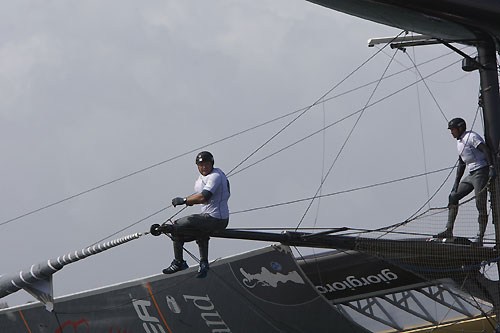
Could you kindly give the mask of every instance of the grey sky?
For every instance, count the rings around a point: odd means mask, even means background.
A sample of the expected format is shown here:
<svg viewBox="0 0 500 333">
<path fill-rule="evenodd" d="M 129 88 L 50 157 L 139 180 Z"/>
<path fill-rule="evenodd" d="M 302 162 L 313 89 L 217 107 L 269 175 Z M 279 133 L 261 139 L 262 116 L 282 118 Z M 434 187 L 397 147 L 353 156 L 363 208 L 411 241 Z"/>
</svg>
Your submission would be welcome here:
<svg viewBox="0 0 500 333">
<path fill-rule="evenodd" d="M 399 34 L 399 30 L 367 22 L 300 0 L 236 1 L 196 1 L 18 1 L 0 3 L 0 87 L 2 208 L 0 223 L 19 215 L 306 106 L 310 105 L 377 50 L 366 47 L 366 39 Z M 166 206 L 172 197 L 191 194 L 197 174 L 193 153 L 143 173 L 0 227 L 0 248 L 3 273 L 11 273 L 26 266 L 85 247 Z M 414 86 L 395 97 L 366 110 L 326 183 L 322 193 L 339 191 L 424 172 L 417 91 Z M 235 211 L 312 196 L 319 185 L 324 151 L 327 170 L 356 120 L 356 116 L 308 140 L 230 178 L 232 189 L 230 209 Z M 56 296 L 158 273 L 172 260 L 171 242 L 165 237 L 146 237 L 63 269 L 54 278 Z M 322 199 L 316 226 L 373 228 L 398 222 L 409 216 L 428 199 L 424 177 L 413 181 Z M 316 107 L 242 166 L 247 165 L 366 105 L 374 85 Z M 478 74 L 464 76 L 459 63 L 427 80 L 448 120 L 458 114 L 471 123 L 477 106 Z M 456 159 L 455 145 L 446 128 L 446 121 L 423 85 L 419 85 L 428 171 L 453 165 Z M 293 118 L 289 117 L 208 148 L 215 155 L 216 167 L 229 171 Z M 231 216 L 230 227 L 296 227 L 308 203 L 304 203 Z M 329 96 L 380 78 L 394 50 L 380 55 Z M 253 249 L 266 244 L 245 241 L 211 240 L 210 260 Z M 381 83 L 372 102 L 416 80 L 415 73 L 407 72 Z M 150 224 L 163 222 L 178 211 L 174 207 L 116 236 L 149 230 Z M 429 46 L 407 51 L 420 62 L 448 52 L 444 47 Z M 424 76 L 459 59 L 459 55 L 451 55 L 421 68 Z M 447 175 L 442 173 L 428 177 L 431 194 Z M 435 206 L 445 205 L 449 185 L 432 201 Z M 317 209 L 315 204 L 304 220 L 303 226 L 313 226 Z M 32 299 L 22 292 L 5 299 L 11 304 Z M 407 56 L 400 51 L 395 58 L 409 68 Z M 393 61 L 389 74 L 405 68 Z M 197 206 L 182 213 L 198 213 Z M 192 243 L 186 248 L 198 253 Z"/>
</svg>

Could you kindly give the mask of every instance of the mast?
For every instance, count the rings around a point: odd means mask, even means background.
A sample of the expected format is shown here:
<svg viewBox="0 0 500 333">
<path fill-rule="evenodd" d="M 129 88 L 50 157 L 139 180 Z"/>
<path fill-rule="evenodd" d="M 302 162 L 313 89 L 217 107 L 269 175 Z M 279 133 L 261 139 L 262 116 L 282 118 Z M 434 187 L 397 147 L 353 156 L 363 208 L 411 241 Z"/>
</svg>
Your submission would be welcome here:
<svg viewBox="0 0 500 333">
<path fill-rule="evenodd" d="M 497 176 L 494 181 L 490 185 L 490 196 L 492 212 L 492 218 L 495 228 L 495 235 L 496 249 L 500 249 L 500 197 L 499 193 L 500 185 L 498 158 L 500 138 L 500 104 L 499 85 L 495 43 L 491 37 L 487 35 L 483 35 L 477 46 L 481 89 L 483 114 L 484 118 L 485 138 L 486 143 L 492 153 L 494 159 Z M 497 316 L 497 321 L 500 316 L 500 305 L 495 304 L 495 312 Z M 500 277 L 500 265 L 497 264 L 498 273 Z"/>
</svg>

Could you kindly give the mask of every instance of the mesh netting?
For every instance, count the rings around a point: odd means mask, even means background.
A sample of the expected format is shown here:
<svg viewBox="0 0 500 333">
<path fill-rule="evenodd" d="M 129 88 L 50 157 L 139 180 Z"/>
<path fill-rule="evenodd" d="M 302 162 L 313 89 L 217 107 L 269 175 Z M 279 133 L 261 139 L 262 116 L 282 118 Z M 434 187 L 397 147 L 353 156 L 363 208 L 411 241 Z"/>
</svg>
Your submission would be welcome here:
<svg viewBox="0 0 500 333">
<path fill-rule="evenodd" d="M 363 237 L 374 238 L 406 239 L 411 238 L 430 238 L 439 233 L 445 230 L 448 218 L 448 207 L 439 207 L 435 208 L 431 208 L 420 214 L 400 224 L 384 228 L 377 231 L 359 235 Z M 478 221 L 478 212 L 474 198 L 471 198 L 460 204 L 454 226 L 453 235 L 456 238 L 465 238 L 473 241 L 476 239 L 479 228 Z M 491 210 L 489 210 L 487 227 L 484 239 L 484 246 L 493 246 L 495 242 L 495 231 L 491 216 Z"/>
<path fill-rule="evenodd" d="M 459 208 L 453 231 L 453 237 L 445 239 L 432 237 L 445 229 L 448 218 L 448 207 L 432 208 L 419 215 L 400 224 L 373 232 L 359 234 L 356 243 L 356 250 L 378 257 L 415 274 L 429 281 L 448 280 L 457 288 L 474 298 L 493 305 L 500 304 L 498 285 L 498 272 L 497 263 L 499 256 L 495 248 L 495 227 L 492 221 L 490 209 L 483 247 L 475 243 L 479 227 L 478 220 L 478 212 L 475 199 L 471 198 L 462 203 Z"/>
</svg>

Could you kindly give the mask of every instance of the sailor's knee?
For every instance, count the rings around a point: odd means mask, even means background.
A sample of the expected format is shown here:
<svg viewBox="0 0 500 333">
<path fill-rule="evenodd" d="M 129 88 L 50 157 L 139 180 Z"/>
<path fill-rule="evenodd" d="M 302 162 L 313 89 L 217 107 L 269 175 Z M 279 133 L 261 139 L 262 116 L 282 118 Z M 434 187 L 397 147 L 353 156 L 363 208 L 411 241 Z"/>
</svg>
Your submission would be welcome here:
<svg viewBox="0 0 500 333">
<path fill-rule="evenodd" d="M 202 237 L 201 237 L 197 239 L 196 238 L 196 243 L 199 245 L 208 244 L 210 238 L 208 236 L 204 236 Z"/>
<path fill-rule="evenodd" d="M 174 221 L 173 224 L 174 226 L 183 227 L 189 223 L 189 216 L 184 216 Z"/>
<path fill-rule="evenodd" d="M 449 206 L 452 205 L 458 205 L 459 199 L 459 198 L 455 193 L 451 193 L 449 196 Z"/>
</svg>

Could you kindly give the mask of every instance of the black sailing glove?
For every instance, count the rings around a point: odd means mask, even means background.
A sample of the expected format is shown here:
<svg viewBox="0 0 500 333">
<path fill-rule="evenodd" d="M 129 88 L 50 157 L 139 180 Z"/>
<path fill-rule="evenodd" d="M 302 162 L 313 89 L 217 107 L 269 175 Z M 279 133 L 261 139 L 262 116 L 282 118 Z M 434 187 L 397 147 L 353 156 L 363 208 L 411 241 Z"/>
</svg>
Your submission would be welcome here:
<svg viewBox="0 0 500 333">
<path fill-rule="evenodd" d="M 172 204 L 174 207 L 178 205 L 181 205 L 186 204 L 186 198 L 178 197 L 176 197 L 172 199 Z"/>
</svg>

